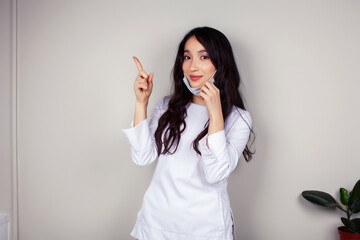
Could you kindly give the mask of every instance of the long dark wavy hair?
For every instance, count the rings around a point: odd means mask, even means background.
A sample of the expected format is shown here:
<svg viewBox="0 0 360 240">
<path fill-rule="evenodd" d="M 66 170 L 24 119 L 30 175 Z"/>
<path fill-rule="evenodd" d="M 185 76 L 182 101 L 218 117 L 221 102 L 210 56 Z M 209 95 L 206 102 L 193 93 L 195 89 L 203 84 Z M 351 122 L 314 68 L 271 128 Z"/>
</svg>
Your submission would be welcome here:
<svg viewBox="0 0 360 240">
<path fill-rule="evenodd" d="M 168 108 L 159 120 L 157 129 L 155 133 L 155 138 L 158 154 L 173 154 L 177 149 L 182 133 L 186 127 L 185 119 L 187 116 L 187 106 L 192 100 L 192 94 L 187 88 L 183 82 L 183 74 L 182 67 L 184 59 L 184 49 L 186 41 L 193 36 L 203 45 L 209 55 L 210 59 L 217 70 L 214 78 L 216 87 L 220 90 L 220 94 L 224 123 L 231 112 L 233 105 L 246 110 L 239 90 L 240 82 L 240 76 L 235 61 L 232 49 L 228 40 L 224 34 L 217 30 L 209 27 L 197 27 L 188 32 L 180 43 L 172 72 L 173 78 L 173 91 L 168 104 Z M 200 156 L 201 154 L 198 148 L 198 143 L 208 132 L 209 120 L 205 125 L 203 131 L 199 133 L 193 142 L 193 148 Z M 254 152 L 249 151 L 248 143 L 243 151 L 243 155 L 246 161 L 250 161 Z M 249 125 L 251 134 L 254 134 Z"/>
</svg>

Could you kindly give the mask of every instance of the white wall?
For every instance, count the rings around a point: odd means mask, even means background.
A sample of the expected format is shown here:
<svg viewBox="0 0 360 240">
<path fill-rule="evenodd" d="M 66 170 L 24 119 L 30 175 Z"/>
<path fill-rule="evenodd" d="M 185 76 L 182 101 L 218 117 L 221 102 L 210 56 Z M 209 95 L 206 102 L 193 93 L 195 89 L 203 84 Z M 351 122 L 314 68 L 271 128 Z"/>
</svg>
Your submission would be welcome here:
<svg viewBox="0 0 360 240">
<path fill-rule="evenodd" d="M 135 98 L 131 87 L 138 71 L 131 58 L 134 54 L 141 60 L 145 70 L 155 72 L 154 87 L 150 108 L 163 96 L 169 93 L 170 85 L 169 77 L 178 44 L 185 33 L 193 27 L 207 25 L 217 28 L 227 35 L 232 44 L 243 80 L 247 106 L 253 117 L 257 152 L 253 160 L 248 165 L 243 161 L 231 177 L 229 189 L 236 222 L 237 236 L 243 240 L 276 239 L 337 239 L 336 227 L 340 225 L 340 212 L 326 211 L 304 201 L 299 195 L 304 189 L 319 189 L 335 194 L 340 186 L 351 188 L 359 176 L 358 137 L 360 133 L 359 95 L 360 17 L 360 0 L 238 1 L 167 1 L 163 0 L 145 1 L 71 1 L 19 0 L 18 130 L 19 188 L 19 240 L 94 239 L 128 239 L 145 190 L 149 183 L 154 166 L 141 169 L 131 162 L 129 149 L 119 129 L 128 127 L 133 115 L 133 105 Z"/>
</svg>

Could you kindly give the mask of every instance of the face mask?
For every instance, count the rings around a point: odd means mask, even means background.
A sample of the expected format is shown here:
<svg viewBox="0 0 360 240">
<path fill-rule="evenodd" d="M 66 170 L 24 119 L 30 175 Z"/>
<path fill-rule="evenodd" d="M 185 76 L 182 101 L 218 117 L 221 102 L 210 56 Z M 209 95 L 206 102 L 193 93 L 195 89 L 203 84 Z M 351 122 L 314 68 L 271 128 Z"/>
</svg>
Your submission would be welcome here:
<svg viewBox="0 0 360 240">
<path fill-rule="evenodd" d="M 187 80 L 185 73 L 183 79 L 183 80 L 186 86 L 190 92 L 194 95 L 199 95 L 201 87 L 200 89 L 200 87 L 198 88 L 193 88 L 191 87 L 189 82 L 188 79 Z M 216 70 L 209 80 L 209 82 L 210 80 L 213 84 L 215 80 L 214 77 L 214 76 L 216 72 Z"/>
</svg>

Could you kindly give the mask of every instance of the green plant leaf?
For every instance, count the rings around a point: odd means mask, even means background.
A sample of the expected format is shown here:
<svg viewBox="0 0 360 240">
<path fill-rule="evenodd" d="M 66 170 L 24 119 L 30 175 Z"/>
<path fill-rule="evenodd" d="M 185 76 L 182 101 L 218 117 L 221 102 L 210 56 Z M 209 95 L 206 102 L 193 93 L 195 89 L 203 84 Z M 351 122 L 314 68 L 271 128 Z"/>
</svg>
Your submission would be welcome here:
<svg viewBox="0 0 360 240">
<path fill-rule="evenodd" d="M 359 213 L 360 211 L 360 198 L 356 199 L 355 200 L 349 207 L 350 211 L 354 213 Z"/>
<path fill-rule="evenodd" d="M 350 206 L 356 201 L 358 200 L 356 199 L 360 199 L 360 180 L 358 180 L 350 194 L 350 199 L 349 197 L 348 205 Z"/>
<path fill-rule="evenodd" d="M 334 208 L 336 207 L 340 207 L 333 197 L 329 194 L 321 191 L 311 190 L 307 191 L 303 191 L 302 194 L 303 197 L 310 202 L 314 204 L 326 207 Z"/>
<path fill-rule="evenodd" d="M 345 226 L 355 233 L 360 233 L 360 218 L 358 218 L 350 220 L 346 218 L 341 218 L 341 220 Z"/>
<path fill-rule="evenodd" d="M 348 203 L 349 198 L 350 196 L 348 192 L 345 188 L 340 188 L 340 200 L 343 205 L 347 205 Z"/>
</svg>

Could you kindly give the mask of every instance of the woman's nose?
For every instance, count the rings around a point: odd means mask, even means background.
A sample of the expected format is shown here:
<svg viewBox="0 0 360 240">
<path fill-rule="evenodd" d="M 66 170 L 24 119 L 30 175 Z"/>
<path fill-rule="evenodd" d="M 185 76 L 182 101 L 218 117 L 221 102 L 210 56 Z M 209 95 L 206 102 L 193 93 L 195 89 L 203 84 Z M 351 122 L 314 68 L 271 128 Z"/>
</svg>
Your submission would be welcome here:
<svg viewBox="0 0 360 240">
<path fill-rule="evenodd" d="M 199 70 L 198 69 L 198 64 L 196 60 L 194 59 L 192 60 L 191 61 L 190 70 L 193 71 Z"/>
</svg>

